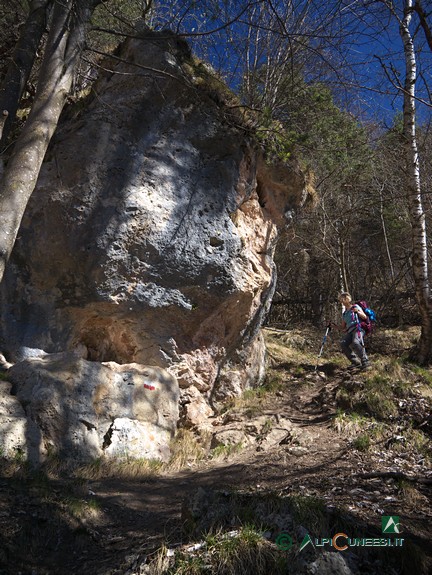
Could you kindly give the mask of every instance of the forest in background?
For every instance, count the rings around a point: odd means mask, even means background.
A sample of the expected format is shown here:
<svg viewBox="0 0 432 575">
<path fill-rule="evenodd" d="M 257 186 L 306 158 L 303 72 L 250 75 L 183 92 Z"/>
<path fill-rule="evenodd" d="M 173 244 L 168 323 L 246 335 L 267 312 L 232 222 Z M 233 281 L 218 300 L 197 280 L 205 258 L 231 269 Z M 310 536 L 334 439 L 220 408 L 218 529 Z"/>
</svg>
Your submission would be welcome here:
<svg viewBox="0 0 432 575">
<path fill-rule="evenodd" d="M 102 3 L 97 0 L 0 0 L 0 111 L 7 110 L 0 123 L 0 281 L 44 157 L 63 113 L 70 116 L 85 103 L 99 75 L 109 73 L 119 42 L 147 27 L 179 33 L 193 46 L 197 79 L 245 118 L 244 126 L 261 145 L 268 162 L 298 161 L 316 192 L 314 208 L 293 215 L 277 246 L 278 282 L 268 323 L 283 330 L 265 330 L 268 364 L 265 383 L 226 404 L 215 421 L 211 443 L 185 427 L 178 431 L 167 466 L 151 460 L 96 460 L 72 472 L 54 455 L 40 471 L 29 468 L 20 451 L 8 462 L 0 452 L 0 571 L 5 572 L 122 574 L 145 573 L 297 573 L 309 571 L 308 555 L 296 553 L 305 533 L 325 537 L 342 532 L 354 537 L 382 537 L 382 517 L 400 517 L 406 544 L 401 550 L 362 549 L 354 554 L 354 573 L 430 573 L 430 412 L 431 371 L 405 361 L 422 327 L 414 359 L 426 365 L 431 363 L 432 305 L 429 286 L 431 197 L 430 68 L 432 38 L 429 24 L 432 1 L 198 0 L 110 0 Z M 336 339 L 328 338 L 322 357 L 316 355 L 322 332 L 314 328 L 339 317 L 336 295 L 344 287 L 376 309 L 380 327 L 366 345 L 374 355 L 371 372 L 347 372 Z M 332 573 L 348 573 L 343 553 L 320 553 Z M 246 445 L 244 435 L 224 444 L 223 434 L 253 429 Z M 210 513 L 202 513 L 202 524 L 189 522 L 199 500 Z M 290 555 L 277 542 L 288 533 L 295 543 Z M 4 396 L 9 396 L 8 374 L 2 372 Z M 269 522 L 272 540 L 264 539 L 262 526 Z M 215 488 L 222 488 L 223 503 L 213 497 Z M 215 533 L 205 521 L 217 518 Z M 137 76 L 149 71 L 137 68 Z"/>
<path fill-rule="evenodd" d="M 268 323 L 283 327 L 307 320 L 318 325 L 330 319 L 337 319 L 336 295 L 345 288 L 374 307 L 382 326 L 422 325 L 422 335 L 414 357 L 421 363 L 430 363 L 432 350 L 432 302 L 429 283 L 430 241 L 426 232 L 431 218 L 430 112 L 431 59 L 432 37 L 430 23 L 431 2 L 426 0 L 379 0 L 367 2 L 296 0 L 291 1 L 269 0 L 179 0 L 167 2 L 152 0 L 69 0 L 60 4 L 52 0 L 22 1 L 2 0 L 0 24 L 1 76 L 0 109 L 9 111 L 2 121 L 1 151 L 3 163 L 0 215 L 6 223 L 0 232 L 1 276 L 10 253 L 27 200 L 33 190 L 44 154 L 63 109 L 87 94 L 119 42 L 143 26 L 178 33 L 190 42 L 205 71 L 211 63 L 212 76 L 219 79 L 215 89 L 230 93 L 231 103 L 245 114 L 270 163 L 297 159 L 316 189 L 316 206 L 303 214 L 293 214 L 292 223 L 283 234 L 277 247 L 278 283 Z M 26 191 L 17 203 L 15 192 L 17 179 Z M 28 156 L 26 174 L 19 168 Z M 33 137 L 42 125 L 37 145 Z"/>
</svg>

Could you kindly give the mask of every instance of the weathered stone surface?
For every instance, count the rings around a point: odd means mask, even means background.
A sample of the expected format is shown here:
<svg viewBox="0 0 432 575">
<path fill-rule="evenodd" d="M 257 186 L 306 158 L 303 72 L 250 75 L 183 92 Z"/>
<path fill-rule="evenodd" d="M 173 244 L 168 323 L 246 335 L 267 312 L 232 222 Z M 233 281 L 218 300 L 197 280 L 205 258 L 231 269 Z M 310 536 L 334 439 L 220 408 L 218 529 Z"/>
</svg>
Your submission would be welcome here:
<svg viewBox="0 0 432 575">
<path fill-rule="evenodd" d="M 293 423 L 288 419 L 284 417 L 276 415 L 265 415 L 259 416 L 245 420 L 234 412 L 228 414 L 223 419 L 222 427 L 213 432 L 213 436 L 211 442 L 211 448 L 222 446 L 230 446 L 241 445 L 244 447 L 254 446 L 259 450 L 267 450 L 283 442 L 287 442 L 292 440 L 294 427 Z"/>
<path fill-rule="evenodd" d="M 233 428 L 231 429 L 226 429 L 216 432 L 213 437 L 211 443 L 211 448 L 213 449 L 220 446 L 232 447 L 236 446 L 240 446 L 245 447 L 252 444 L 254 442 L 254 438 L 253 438 L 244 431 L 240 429 Z"/>
<path fill-rule="evenodd" d="M 284 226 L 306 199 L 307 182 L 296 166 L 267 167 L 246 129 L 238 129 L 239 118 L 198 77 L 187 45 L 176 37 L 145 32 L 141 38 L 129 39 L 106 68 L 114 71 L 100 78 L 86 105 L 68 110 L 46 157 L 36 188 L 28 206 L 0 292 L 0 350 L 5 353 L 4 368 L 18 361 L 11 369 L 20 401 L 26 404 L 26 414 L 40 431 L 40 451 L 52 447 L 89 456 L 121 451 L 121 434 L 154 436 L 153 425 L 159 426 L 158 437 L 162 437 L 162 424 L 151 400 L 139 401 L 129 392 L 121 371 L 100 363 L 153 365 L 166 369 L 177 378 L 181 389 L 194 388 L 215 408 L 263 378 L 265 348 L 259 330 L 275 289 L 273 253 L 279 227 Z M 202 418 L 213 411 L 199 397 L 184 402 L 182 420 L 190 426 L 202 426 Z M 61 368 L 53 353 L 73 352 L 76 358 Z M 165 435 L 171 435 L 177 418 L 172 402 Z M 92 399 L 106 383 L 109 390 L 100 402 L 92 405 Z M 162 438 L 152 455 L 163 457 Z M 103 446 L 110 424 L 112 446 Z M 142 414 L 133 413 L 138 404 Z"/>
<path fill-rule="evenodd" d="M 257 387 L 264 380 L 265 374 L 265 363 L 263 360 L 266 352 L 264 338 L 262 334 L 258 333 L 256 337 L 246 346 L 237 350 L 232 356 L 223 366 L 219 373 L 218 378 L 212 392 L 211 400 L 214 407 L 220 407 L 228 400 L 238 396 L 252 384 Z"/>
<path fill-rule="evenodd" d="M 154 424 L 122 417 L 124 418 L 115 418 L 107 433 L 106 440 L 107 445 L 103 451 L 107 456 L 119 458 L 119 457 L 157 459 L 164 461 L 168 461 L 170 456 L 169 442 L 171 435 Z"/>
<path fill-rule="evenodd" d="M 142 457 L 166 460 L 169 455 L 168 445 L 177 428 L 178 414 L 179 390 L 176 380 L 166 370 L 132 364 L 119 365 L 113 362 L 104 365 L 82 359 L 71 353 L 58 353 L 21 361 L 9 369 L 8 376 L 13 385 L 12 391 L 24 409 L 28 424 L 38 429 L 39 444 L 31 446 L 33 460 L 42 459 L 49 453 L 66 454 L 69 458 L 89 459 L 103 455 L 111 456 L 126 455 L 130 457 Z"/>
<path fill-rule="evenodd" d="M 317 553 L 311 554 L 303 553 L 303 557 L 300 553 L 293 561 L 288 572 L 289 574 L 302 575 L 354 575 L 359 572 L 357 569 L 352 570 L 349 564 L 349 558 L 353 563 L 351 557 L 344 557 L 342 553 L 327 551 L 323 551 L 316 557 Z M 382 569 L 382 564 L 378 566 Z"/>
<path fill-rule="evenodd" d="M 27 420 L 23 408 L 17 399 L 10 394 L 11 384 L 5 381 L 0 381 L 0 454 L 8 457 L 12 457 L 21 453 L 27 456 L 27 441 L 28 437 L 27 428 Z"/>
<path fill-rule="evenodd" d="M 199 390 L 194 386 L 190 386 L 185 390 L 181 390 L 181 397 L 180 401 L 181 409 L 181 422 L 184 427 L 191 427 L 200 430 L 210 427 L 207 419 L 215 414 Z"/>
<path fill-rule="evenodd" d="M 6 371 L 10 368 L 12 364 L 6 360 L 4 356 L 0 352 L 0 372 L 4 372 Z"/>
</svg>

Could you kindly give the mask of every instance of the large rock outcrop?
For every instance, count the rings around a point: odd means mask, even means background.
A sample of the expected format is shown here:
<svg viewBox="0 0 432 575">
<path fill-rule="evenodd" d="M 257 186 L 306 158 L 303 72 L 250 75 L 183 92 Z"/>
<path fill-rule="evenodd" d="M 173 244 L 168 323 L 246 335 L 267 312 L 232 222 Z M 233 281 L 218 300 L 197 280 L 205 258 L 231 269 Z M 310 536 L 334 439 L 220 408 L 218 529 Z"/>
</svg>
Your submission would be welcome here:
<svg viewBox="0 0 432 575">
<path fill-rule="evenodd" d="M 89 362 L 69 352 L 62 352 L 20 361 L 9 369 L 8 378 L 12 383 L 11 391 L 18 401 L 8 403 L 8 416 L 0 419 L 5 424 L 19 426 L 19 433 L 4 433 L 4 451 L 8 454 L 19 448 L 33 462 L 38 463 L 51 453 L 56 453 L 74 460 L 89 460 L 103 456 L 157 459 L 167 461 L 170 455 L 169 444 L 176 431 L 179 414 L 179 390 L 177 382 L 166 370 L 131 364 Z M 17 405 L 23 406 L 27 421 L 22 432 L 23 418 Z"/>
<path fill-rule="evenodd" d="M 306 200 L 306 180 L 299 170 L 280 165 L 276 170 L 266 167 L 245 128 L 199 74 L 186 44 L 171 34 L 143 32 L 141 39 L 129 39 L 105 68 L 113 70 L 98 81 L 95 92 L 84 105 L 69 108 L 44 163 L 36 189 L 28 207 L 2 287 L 2 347 L 8 360 L 16 363 L 28 357 L 28 349 L 40 348 L 47 353 L 72 352 L 91 362 L 133 363 L 163 367 L 176 377 L 183 394 L 182 405 L 199 417 L 189 403 L 199 396 L 213 406 L 262 379 L 265 348 L 258 330 L 273 294 L 275 280 L 273 254 L 277 231 Z"/>
</svg>

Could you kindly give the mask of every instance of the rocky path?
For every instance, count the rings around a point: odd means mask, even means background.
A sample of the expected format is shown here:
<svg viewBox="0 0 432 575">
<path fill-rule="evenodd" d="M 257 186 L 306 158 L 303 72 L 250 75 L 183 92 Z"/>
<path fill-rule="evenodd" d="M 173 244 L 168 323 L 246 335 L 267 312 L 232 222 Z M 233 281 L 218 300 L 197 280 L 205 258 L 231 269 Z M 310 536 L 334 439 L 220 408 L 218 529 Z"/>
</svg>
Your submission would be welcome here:
<svg viewBox="0 0 432 575">
<path fill-rule="evenodd" d="M 324 500 L 328 509 L 344 508 L 355 521 L 361 521 L 375 529 L 381 529 L 381 515 L 398 515 L 402 524 L 412 540 L 432 556 L 428 530 L 432 517 L 430 484 L 413 482 L 408 496 L 401 480 L 408 471 L 399 468 L 392 454 L 381 451 L 363 452 L 353 448 L 352 439 L 337 431 L 334 424 L 336 412 L 335 393 L 343 381 L 355 383 L 352 377 L 341 370 L 329 378 L 322 373 L 311 372 L 302 382 L 295 378 L 287 382 L 286 390 L 277 392 L 265 399 L 257 417 L 241 418 L 241 410 L 220 419 L 215 429 L 221 432 L 227 427 L 232 429 L 232 419 L 236 422 L 238 428 L 254 428 L 253 422 L 275 418 L 281 422 L 292 422 L 286 427 L 288 432 L 281 441 L 267 446 L 255 429 L 254 442 L 246 448 L 219 461 L 210 461 L 194 469 L 145 481 L 120 484 L 115 481 L 100 482 L 92 487 L 106 509 L 116 509 L 116 516 L 124 515 L 132 520 L 128 534 L 123 533 L 126 545 L 134 537 L 146 546 L 163 540 L 172 544 L 182 541 L 182 504 L 190 499 L 200 487 L 213 490 L 238 491 L 259 496 L 273 494 L 280 497 L 291 496 L 309 497 Z M 397 470 L 394 478 L 387 469 Z M 420 465 L 419 475 L 424 476 Z M 143 531 L 148 537 L 143 540 Z"/>
<path fill-rule="evenodd" d="M 271 494 L 278 497 L 310 497 L 324 501 L 328 509 L 344 509 L 354 522 L 361 521 L 375 530 L 380 529 L 382 515 L 397 515 L 408 537 L 432 557 L 428 531 L 432 517 L 431 496 L 428 471 L 406 454 L 393 452 L 390 445 L 362 451 L 353 447 L 353 437 L 348 433 L 338 430 L 334 420 L 337 413 L 336 394 L 341 385 L 356 385 L 356 379 L 339 369 L 328 375 L 310 366 L 299 378 L 287 374 L 283 387 L 256 400 L 256 405 L 231 409 L 214 421 L 216 435 L 236 431 L 248 439 L 244 448 L 194 465 L 184 471 L 133 480 L 103 479 L 84 481 L 72 488 L 69 499 L 85 502 L 85 511 L 77 512 L 74 520 L 64 518 L 68 501 L 62 484 L 20 485 L 15 478 L 0 480 L 0 527 L 0 575 L 27 574 L 39 575 L 91 573 L 95 575 L 135 574 L 137 565 L 164 543 L 169 546 L 184 542 L 182 509 L 200 487 L 209 490 L 238 491 L 259 497 Z M 30 549 L 26 557 L 19 551 L 24 548 Z"/>
</svg>

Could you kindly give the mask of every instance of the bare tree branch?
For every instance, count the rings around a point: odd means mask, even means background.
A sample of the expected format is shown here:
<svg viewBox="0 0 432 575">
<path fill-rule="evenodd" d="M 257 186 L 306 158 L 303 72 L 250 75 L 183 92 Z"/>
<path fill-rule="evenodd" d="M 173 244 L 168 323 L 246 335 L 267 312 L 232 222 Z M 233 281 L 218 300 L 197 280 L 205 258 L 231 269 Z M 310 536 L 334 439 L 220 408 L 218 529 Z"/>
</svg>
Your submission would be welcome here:
<svg viewBox="0 0 432 575">
<path fill-rule="evenodd" d="M 421 4 L 421 0 L 415 0 L 414 10 L 416 11 L 420 21 L 421 26 L 425 35 L 426 40 L 431 51 L 432 51 L 432 32 L 429 24 L 426 18 L 430 15 L 425 13 Z"/>
</svg>

